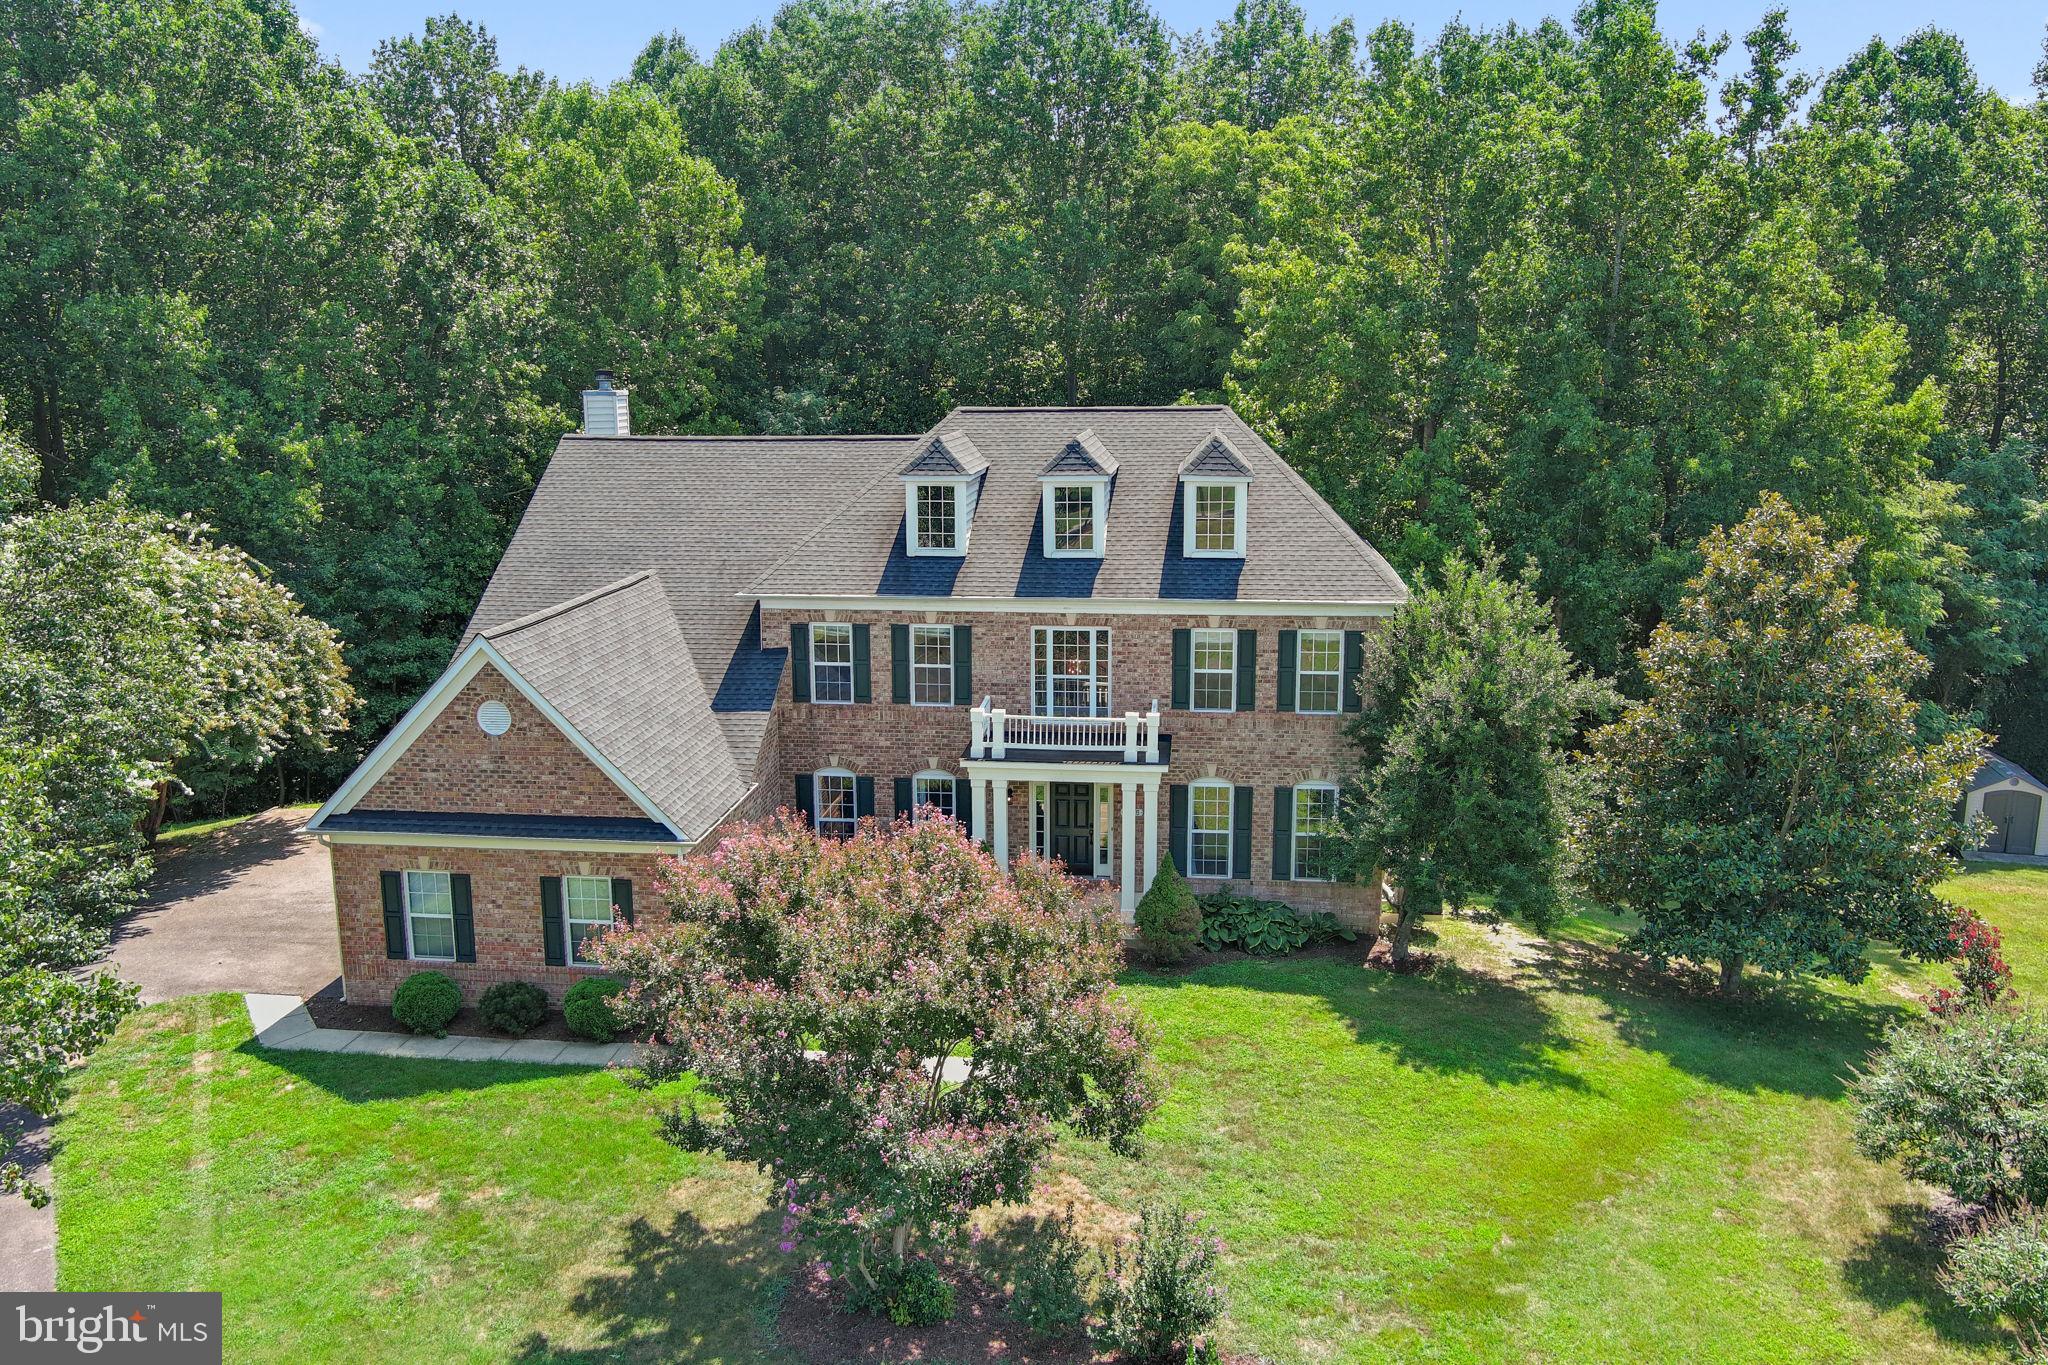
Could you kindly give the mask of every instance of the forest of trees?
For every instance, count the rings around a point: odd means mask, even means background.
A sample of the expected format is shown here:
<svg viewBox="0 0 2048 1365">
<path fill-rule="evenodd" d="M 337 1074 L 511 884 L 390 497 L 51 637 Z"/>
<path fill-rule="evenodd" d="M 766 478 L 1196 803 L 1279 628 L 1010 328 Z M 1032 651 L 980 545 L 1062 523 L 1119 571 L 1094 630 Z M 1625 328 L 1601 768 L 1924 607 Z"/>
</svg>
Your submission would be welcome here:
<svg viewBox="0 0 2048 1365">
<path fill-rule="evenodd" d="M 2048 531 L 2040 447 L 2048 400 L 2048 110 L 1981 87 L 1958 41 L 1933 27 L 1813 78 L 1799 73 L 1794 19 L 1773 12 L 1748 34 L 1669 43 L 1648 0 L 1597 0 L 1537 28 L 1311 30 L 1292 0 L 1246 0 L 1211 32 L 1173 35 L 1137 0 L 801 0 L 704 55 L 659 35 L 608 89 L 502 69 L 488 33 L 451 15 L 381 47 L 361 77 L 324 60 L 288 5 L 270 0 L 6 0 L 0 7 L 0 418 L 37 452 L 44 500 L 100 498 L 200 520 L 259 561 L 339 632 L 364 708 L 338 751 L 281 756 L 302 792 L 317 795 L 437 674 L 593 368 L 619 371 L 645 431 L 918 431 L 954 404 L 1231 402 L 1404 572 L 1491 547 L 1536 577 L 1577 660 L 1635 693 L 1635 653 L 1697 566 L 1695 544 L 1773 491 L 1860 546 L 1861 609 L 1929 655 L 1924 726 L 1980 722 L 2017 761 L 2048 768 Z"/>
</svg>

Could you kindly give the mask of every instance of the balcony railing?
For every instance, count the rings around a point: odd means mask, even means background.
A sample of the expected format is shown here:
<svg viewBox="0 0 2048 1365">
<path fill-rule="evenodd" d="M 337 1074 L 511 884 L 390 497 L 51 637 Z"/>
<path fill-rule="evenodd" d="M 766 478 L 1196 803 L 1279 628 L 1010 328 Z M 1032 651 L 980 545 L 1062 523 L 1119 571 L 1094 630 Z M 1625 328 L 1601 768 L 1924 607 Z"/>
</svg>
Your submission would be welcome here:
<svg viewBox="0 0 2048 1365">
<path fill-rule="evenodd" d="M 985 696 L 981 704 L 969 713 L 971 728 L 969 757 L 1005 759 L 1010 749 L 1059 750 L 1116 755 L 1125 763 L 1158 763 L 1160 751 L 1160 712 L 1155 698 L 1148 713 L 1126 712 L 1120 717 L 1054 716 L 1016 714 L 992 706 L 992 698 Z"/>
</svg>

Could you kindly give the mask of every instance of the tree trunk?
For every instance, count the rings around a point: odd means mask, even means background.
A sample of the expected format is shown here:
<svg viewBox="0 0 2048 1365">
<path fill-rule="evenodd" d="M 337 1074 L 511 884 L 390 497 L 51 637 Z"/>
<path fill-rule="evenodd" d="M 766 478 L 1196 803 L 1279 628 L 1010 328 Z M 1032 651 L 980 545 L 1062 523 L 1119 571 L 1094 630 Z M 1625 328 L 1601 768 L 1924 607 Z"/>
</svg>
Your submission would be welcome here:
<svg viewBox="0 0 2048 1365">
<path fill-rule="evenodd" d="M 1741 954 L 1735 953 L 1723 957 L 1720 961 L 1719 976 L 1719 990 L 1724 996 L 1740 993 L 1744 964 L 1744 960 Z"/>
<path fill-rule="evenodd" d="M 149 805 L 138 822 L 138 829 L 148 843 L 154 844 L 167 814 L 170 791 L 169 783 L 161 781 L 154 785 Z"/>
<path fill-rule="evenodd" d="M 910 1228 L 907 1224 L 898 1224 L 894 1230 L 892 1236 L 892 1251 L 899 1269 L 903 1264 L 906 1258 Z"/>
<path fill-rule="evenodd" d="M 1411 916 L 1407 905 L 1403 904 L 1399 909 L 1393 934 L 1391 940 L 1393 962 L 1397 965 L 1405 965 L 1409 959 L 1412 924 Z"/>
</svg>

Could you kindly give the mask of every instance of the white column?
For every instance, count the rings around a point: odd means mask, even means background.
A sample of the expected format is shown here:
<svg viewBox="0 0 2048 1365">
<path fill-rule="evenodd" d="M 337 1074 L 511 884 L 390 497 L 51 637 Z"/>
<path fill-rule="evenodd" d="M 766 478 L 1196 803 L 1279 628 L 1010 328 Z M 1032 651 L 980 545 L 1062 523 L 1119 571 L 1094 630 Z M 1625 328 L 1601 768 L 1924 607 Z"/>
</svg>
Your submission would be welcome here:
<svg viewBox="0 0 2048 1365">
<path fill-rule="evenodd" d="M 1007 779 L 992 782 L 991 797 L 993 804 L 993 829 L 992 844 L 993 854 L 1000 867 L 1007 871 L 1009 858 L 1008 843 L 1009 784 Z"/>
<path fill-rule="evenodd" d="M 1159 831 L 1158 808 L 1161 790 L 1160 782 L 1156 778 L 1144 783 L 1144 868 L 1143 887 L 1148 890 L 1156 875 L 1159 862 Z"/>
<path fill-rule="evenodd" d="M 987 791 L 986 779 L 977 776 L 970 779 L 970 835 L 978 843 L 987 841 L 986 795 Z"/>
<path fill-rule="evenodd" d="M 1121 912 L 1127 920 L 1134 918 L 1137 899 L 1140 893 L 1136 847 L 1136 815 L 1135 806 L 1138 787 L 1135 781 L 1126 779 L 1120 785 L 1120 800 L 1122 839 L 1119 871 Z"/>
</svg>

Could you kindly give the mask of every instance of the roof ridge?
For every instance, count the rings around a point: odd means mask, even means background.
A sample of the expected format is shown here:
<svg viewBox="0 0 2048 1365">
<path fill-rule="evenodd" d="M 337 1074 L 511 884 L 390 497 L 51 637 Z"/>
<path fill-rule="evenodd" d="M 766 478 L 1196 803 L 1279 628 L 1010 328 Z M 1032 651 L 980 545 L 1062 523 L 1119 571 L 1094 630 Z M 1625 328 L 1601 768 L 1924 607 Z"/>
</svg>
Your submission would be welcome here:
<svg viewBox="0 0 2048 1365">
<path fill-rule="evenodd" d="M 1124 405 L 1107 404 L 1103 405 L 1035 405 L 1013 406 L 983 405 L 957 405 L 951 412 L 1040 413 L 1133 412 L 1179 412 L 1224 411 L 1230 410 L 1228 404 L 1162 404 L 1152 405 L 1134 404 Z"/>
<path fill-rule="evenodd" d="M 910 440 L 929 433 L 921 432 L 899 433 L 826 433 L 776 434 L 770 433 L 692 434 L 633 433 L 625 435 L 594 434 L 578 430 L 563 433 L 559 439 L 624 441 L 633 442 L 756 442 L 854 442 Z"/>
<path fill-rule="evenodd" d="M 630 575 L 577 596 L 479 632 L 480 637 L 493 640 L 545 622 L 586 605 L 598 599 L 626 589 L 645 579 L 654 579 L 658 576 L 653 569 L 642 569 Z"/>
</svg>

